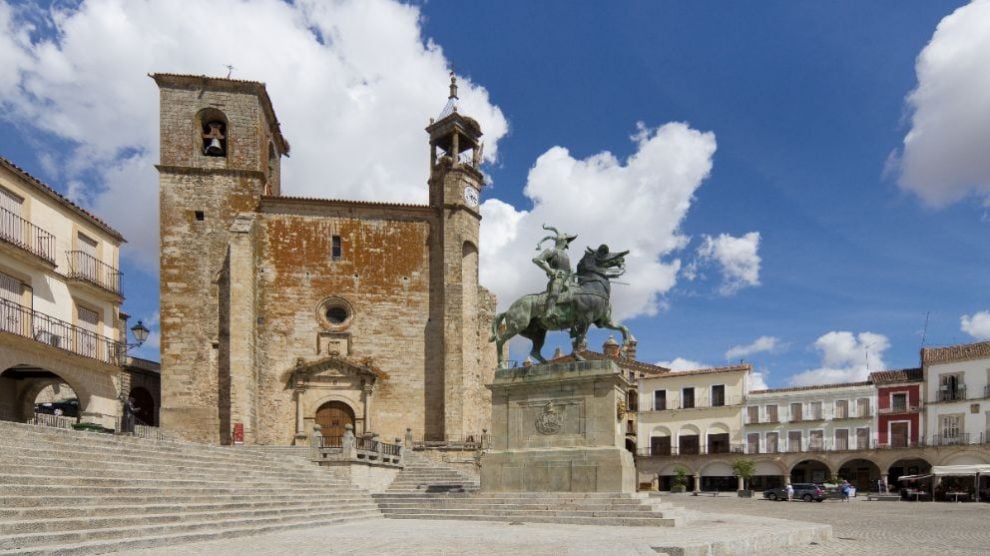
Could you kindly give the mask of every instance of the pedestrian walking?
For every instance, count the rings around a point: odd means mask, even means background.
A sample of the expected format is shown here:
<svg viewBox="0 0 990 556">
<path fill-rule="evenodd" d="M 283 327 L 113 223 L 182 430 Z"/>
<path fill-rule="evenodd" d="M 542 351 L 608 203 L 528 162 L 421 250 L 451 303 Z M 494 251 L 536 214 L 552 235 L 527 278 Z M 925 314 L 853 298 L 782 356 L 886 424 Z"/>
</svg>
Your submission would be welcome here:
<svg viewBox="0 0 990 556">
<path fill-rule="evenodd" d="M 849 500 L 850 487 L 852 487 L 848 481 L 844 480 L 841 486 L 841 492 L 842 498 L 841 498 L 843 502 L 848 502 Z"/>
<path fill-rule="evenodd" d="M 793 485 L 789 482 L 786 486 L 786 490 L 787 500 L 790 501 L 793 499 L 794 491 Z"/>
</svg>

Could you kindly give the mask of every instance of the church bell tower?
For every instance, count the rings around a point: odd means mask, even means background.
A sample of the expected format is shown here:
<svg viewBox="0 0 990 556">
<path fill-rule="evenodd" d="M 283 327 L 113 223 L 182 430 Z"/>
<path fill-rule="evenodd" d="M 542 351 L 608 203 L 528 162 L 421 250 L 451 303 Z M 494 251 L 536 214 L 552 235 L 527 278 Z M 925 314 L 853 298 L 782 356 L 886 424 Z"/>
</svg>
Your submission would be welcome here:
<svg viewBox="0 0 990 556">
<path fill-rule="evenodd" d="M 473 402 L 484 395 L 485 387 L 481 365 L 479 318 L 478 250 L 480 220 L 479 201 L 485 178 L 479 169 L 482 157 L 481 129 L 477 121 L 459 112 L 456 77 L 451 73 L 449 98 L 437 120 L 432 120 L 426 130 L 429 134 L 430 156 L 429 196 L 431 206 L 437 213 L 436 233 L 431 237 L 432 323 L 443 323 L 433 344 L 432 369 L 428 370 L 426 438 L 453 440 L 481 432 L 475 429 L 478 409 Z"/>
</svg>

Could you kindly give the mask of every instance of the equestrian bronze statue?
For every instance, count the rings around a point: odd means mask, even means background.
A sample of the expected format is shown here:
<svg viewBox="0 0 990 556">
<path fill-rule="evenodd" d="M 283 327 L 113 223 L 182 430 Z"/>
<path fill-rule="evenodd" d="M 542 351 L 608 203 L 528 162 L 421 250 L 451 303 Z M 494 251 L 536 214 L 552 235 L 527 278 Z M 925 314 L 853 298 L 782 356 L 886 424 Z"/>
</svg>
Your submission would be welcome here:
<svg viewBox="0 0 990 556">
<path fill-rule="evenodd" d="M 576 272 L 571 271 L 567 247 L 577 236 L 566 234 L 544 224 L 544 229 L 552 231 L 555 235 L 542 238 L 537 247 L 538 251 L 547 240 L 554 240 L 554 246 L 543 251 L 532 261 L 548 275 L 547 292 L 526 295 L 514 302 L 506 312 L 499 314 L 494 318 L 490 340 L 496 343 L 499 367 L 503 367 L 503 346 L 512 337 L 519 335 L 532 340 L 531 358 L 541 363 L 547 363 L 541 353 L 548 330 L 568 330 L 572 341 L 572 353 L 576 360 L 583 360 L 580 351 L 584 346 L 587 332 L 591 325 L 621 331 L 624 343 L 635 341 L 628 327 L 612 322 L 610 298 L 611 286 L 610 281 L 625 273 L 624 258 L 628 251 L 611 252 L 605 243 L 594 250 L 587 248 L 577 267 Z"/>
</svg>

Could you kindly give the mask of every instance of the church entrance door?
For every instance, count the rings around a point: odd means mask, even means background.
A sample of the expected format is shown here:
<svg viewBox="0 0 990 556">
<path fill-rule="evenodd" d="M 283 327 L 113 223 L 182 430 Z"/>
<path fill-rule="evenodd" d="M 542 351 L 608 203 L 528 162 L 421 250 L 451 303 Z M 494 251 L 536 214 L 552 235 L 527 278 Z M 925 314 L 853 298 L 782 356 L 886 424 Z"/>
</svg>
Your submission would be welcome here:
<svg viewBox="0 0 990 556">
<path fill-rule="evenodd" d="M 333 401 L 326 403 L 319 407 L 316 413 L 315 421 L 321 428 L 321 434 L 325 437 L 343 437 L 346 425 L 350 424 L 353 428 L 355 424 L 355 415 L 352 409 L 346 404 L 342 402 Z"/>
</svg>

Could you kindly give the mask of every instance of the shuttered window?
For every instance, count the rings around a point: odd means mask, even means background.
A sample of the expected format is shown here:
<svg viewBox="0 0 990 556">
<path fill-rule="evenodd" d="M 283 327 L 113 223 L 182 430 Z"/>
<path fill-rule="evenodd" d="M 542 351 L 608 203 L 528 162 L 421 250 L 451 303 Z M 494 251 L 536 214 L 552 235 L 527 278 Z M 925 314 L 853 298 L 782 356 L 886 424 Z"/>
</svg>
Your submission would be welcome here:
<svg viewBox="0 0 990 556">
<path fill-rule="evenodd" d="M 19 334 L 23 333 L 22 327 L 23 321 L 21 306 L 24 287 L 23 283 L 18 279 L 12 276 L 0 272 L 0 309 L 0 328 L 4 331 Z"/>
<path fill-rule="evenodd" d="M 83 330 L 78 333 L 77 344 L 80 354 L 95 358 L 97 347 L 97 335 L 99 324 L 99 316 L 97 312 L 83 307 L 78 307 L 77 313 L 78 317 L 78 326 Z"/>
</svg>

